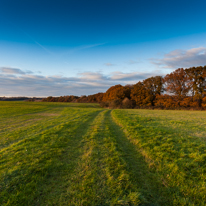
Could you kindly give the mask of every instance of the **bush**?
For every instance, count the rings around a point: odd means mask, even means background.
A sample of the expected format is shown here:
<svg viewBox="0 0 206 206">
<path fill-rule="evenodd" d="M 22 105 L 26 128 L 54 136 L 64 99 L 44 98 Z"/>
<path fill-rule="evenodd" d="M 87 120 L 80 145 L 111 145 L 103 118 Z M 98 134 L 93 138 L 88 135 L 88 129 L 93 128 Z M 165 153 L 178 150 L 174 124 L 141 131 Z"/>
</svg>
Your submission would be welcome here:
<svg viewBox="0 0 206 206">
<path fill-rule="evenodd" d="M 135 107 L 135 101 L 131 100 L 130 100 L 127 98 L 125 98 L 122 102 L 122 108 L 130 109 Z"/>
<path fill-rule="evenodd" d="M 122 106 L 122 101 L 119 99 L 115 99 L 117 100 L 114 100 L 110 102 L 109 103 L 109 107 L 112 108 L 121 108 Z"/>
<path fill-rule="evenodd" d="M 100 107 L 105 108 L 109 107 L 109 102 L 101 102 L 100 105 Z"/>
</svg>

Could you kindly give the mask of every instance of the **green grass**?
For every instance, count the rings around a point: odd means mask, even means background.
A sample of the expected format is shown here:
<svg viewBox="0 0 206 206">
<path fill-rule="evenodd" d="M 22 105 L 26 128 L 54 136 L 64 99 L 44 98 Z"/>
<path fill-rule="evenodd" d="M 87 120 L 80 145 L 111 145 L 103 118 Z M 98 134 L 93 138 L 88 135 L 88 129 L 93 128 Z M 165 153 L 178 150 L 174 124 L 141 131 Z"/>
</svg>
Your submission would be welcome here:
<svg viewBox="0 0 206 206">
<path fill-rule="evenodd" d="M 195 205 L 206 206 L 206 120 L 206 112 L 194 111 L 124 110 L 112 110 L 102 109 L 96 104 L 53 103 L 17 102 L 0 102 L 0 205 L 18 205 L 22 206 L 33 205 L 73 205 L 77 206 L 86 205 L 142 205 L 167 206 L 171 205 L 190 206 Z"/>
<path fill-rule="evenodd" d="M 205 181 L 206 175 L 206 149 L 205 138 L 199 138 L 205 131 L 204 122 L 205 112 L 201 112 L 165 111 L 133 110 L 114 110 L 113 115 L 117 123 L 121 125 L 128 137 L 128 139 L 135 147 L 138 152 L 143 156 L 149 167 L 167 189 L 168 195 L 173 198 L 166 205 L 206 205 L 206 185 Z"/>
</svg>

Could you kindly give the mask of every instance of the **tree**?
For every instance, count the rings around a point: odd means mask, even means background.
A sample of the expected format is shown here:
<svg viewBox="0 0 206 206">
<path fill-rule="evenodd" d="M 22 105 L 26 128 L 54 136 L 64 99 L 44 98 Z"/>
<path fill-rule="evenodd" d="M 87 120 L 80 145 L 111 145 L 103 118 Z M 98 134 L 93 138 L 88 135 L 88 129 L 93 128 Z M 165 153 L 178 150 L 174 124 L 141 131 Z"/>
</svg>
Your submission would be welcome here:
<svg viewBox="0 0 206 206">
<path fill-rule="evenodd" d="M 171 93 L 176 95 L 180 98 L 182 96 L 186 96 L 189 91 L 191 87 L 189 83 L 189 79 L 188 75 L 184 69 L 182 68 L 180 68 L 171 73 L 166 75 L 164 78 L 164 82 L 165 88 L 168 93 Z"/>
<path fill-rule="evenodd" d="M 134 85 L 133 89 L 131 91 L 131 99 L 135 101 L 137 106 L 144 106 L 146 102 L 145 101 L 147 97 L 147 92 L 144 86 L 143 82 L 141 82 L 139 81 L 138 83 Z"/>
<path fill-rule="evenodd" d="M 117 85 L 110 87 L 106 92 L 105 94 L 104 92 L 103 101 L 110 101 L 119 99 L 122 100 L 127 97 L 128 98 L 130 98 L 130 94 L 131 90 L 129 87 L 125 87 L 121 85 Z"/>
<path fill-rule="evenodd" d="M 188 69 L 186 69 L 186 72 L 190 81 L 191 93 L 194 98 L 198 103 L 198 104 L 200 108 L 202 104 L 202 100 L 206 94 L 206 66 L 203 67 L 201 66 L 197 67 L 192 67 Z"/>
<path fill-rule="evenodd" d="M 173 96 L 166 94 L 162 94 L 164 95 L 157 95 L 155 101 L 155 106 L 162 108 L 175 108 L 179 107 L 179 101 L 177 95 L 173 95 Z"/>
<path fill-rule="evenodd" d="M 139 82 L 133 86 L 133 88 L 131 91 L 131 99 L 134 100 L 135 100 L 137 106 L 154 106 L 154 103 L 157 95 L 160 95 L 163 91 L 163 80 L 161 76 L 156 76 L 147 79 L 142 82 Z"/>
<path fill-rule="evenodd" d="M 160 76 L 154 76 L 156 77 L 152 77 L 147 79 L 143 81 L 144 88 L 146 89 L 146 94 L 147 92 L 146 96 L 147 96 L 146 98 L 148 102 L 149 104 L 150 102 L 151 106 L 154 106 L 154 102 L 157 94 L 158 95 L 159 95 L 164 91 L 163 86 L 163 78 Z"/>
</svg>

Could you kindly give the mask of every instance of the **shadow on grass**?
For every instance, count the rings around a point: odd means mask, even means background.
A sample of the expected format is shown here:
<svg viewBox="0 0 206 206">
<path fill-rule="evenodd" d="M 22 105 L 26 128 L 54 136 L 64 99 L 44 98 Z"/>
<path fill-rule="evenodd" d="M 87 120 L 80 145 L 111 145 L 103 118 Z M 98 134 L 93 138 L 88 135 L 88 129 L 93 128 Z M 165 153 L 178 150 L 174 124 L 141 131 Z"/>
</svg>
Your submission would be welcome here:
<svg viewBox="0 0 206 206">
<path fill-rule="evenodd" d="M 46 204 L 49 205 L 60 205 L 62 195 L 63 197 L 67 191 L 68 185 L 71 180 L 77 174 L 73 174 L 75 173 L 75 169 L 78 165 L 79 159 L 82 154 L 81 148 L 84 146 L 84 140 L 82 143 L 82 137 L 87 133 L 89 129 L 91 124 L 95 118 L 101 111 L 97 111 L 92 114 L 91 115 L 89 119 L 83 123 L 78 125 L 74 132 L 75 136 L 73 136 L 70 143 L 65 147 L 64 151 L 60 157 L 58 158 L 61 163 L 58 168 L 53 167 L 53 173 L 50 174 L 48 179 L 47 180 L 44 185 L 40 186 L 45 191 L 45 195 L 42 198 L 39 205 L 44 205 L 45 202 L 49 203 L 50 202 L 53 204 Z M 48 187 L 48 191 L 46 191 L 44 187 Z M 36 205 L 38 204 L 33 204 Z"/>
<path fill-rule="evenodd" d="M 0 205 L 31 205 L 60 205 L 60 200 L 61 196 L 66 190 L 68 182 L 74 174 L 75 167 L 77 166 L 79 158 L 81 154 L 80 149 L 83 145 L 82 140 L 83 135 L 86 134 L 90 126 L 94 119 L 101 111 L 101 110 L 92 113 L 89 118 L 82 122 L 81 121 L 77 124 L 72 125 L 70 124 L 65 124 L 63 128 L 61 128 L 50 135 L 59 136 L 52 144 L 48 144 L 47 149 L 43 147 L 41 152 L 41 156 L 35 155 L 35 165 L 32 161 L 25 165 L 23 165 L 9 174 L 7 174 L 1 179 L 0 192 Z M 68 134 L 68 127 L 74 127 L 70 134 Z M 40 144 L 40 149 L 42 147 Z M 35 142 L 32 143 L 35 145 Z"/>
<path fill-rule="evenodd" d="M 130 175 L 133 185 L 140 189 L 140 191 L 142 195 L 146 200 L 147 204 L 141 204 L 141 206 L 156 206 L 160 205 L 165 206 L 173 205 L 172 202 L 173 202 L 170 196 L 169 188 L 165 187 L 162 182 L 154 168 L 150 168 L 148 164 L 145 160 L 145 159 L 137 149 L 137 146 L 134 145 L 125 134 L 122 129 L 115 121 L 112 116 L 110 111 L 110 116 L 109 114 L 107 118 L 110 123 L 110 129 L 113 130 L 113 133 L 116 139 L 117 145 L 119 150 L 122 154 L 122 158 L 125 160 L 126 164 L 127 170 Z"/>
</svg>

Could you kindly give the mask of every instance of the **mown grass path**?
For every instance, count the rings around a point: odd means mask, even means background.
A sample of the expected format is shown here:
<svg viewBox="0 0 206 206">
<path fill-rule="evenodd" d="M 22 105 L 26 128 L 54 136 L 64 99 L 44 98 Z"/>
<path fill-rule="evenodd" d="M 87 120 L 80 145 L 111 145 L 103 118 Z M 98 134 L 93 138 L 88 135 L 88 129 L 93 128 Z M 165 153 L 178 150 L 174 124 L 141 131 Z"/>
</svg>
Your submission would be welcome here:
<svg viewBox="0 0 206 206">
<path fill-rule="evenodd" d="M 206 168 L 205 163 L 206 142 L 203 137 L 206 113 L 185 113 L 168 111 L 130 110 L 112 110 L 102 109 L 94 104 L 29 103 L 22 102 L 14 103 L 5 103 L 0 103 L 0 205 L 7 206 L 48 205 L 95 206 L 123 205 L 156 206 L 201 206 L 206 205 Z M 200 114 L 198 119 L 196 114 Z"/>
<path fill-rule="evenodd" d="M 79 166 L 75 170 L 77 175 L 73 177 L 70 183 L 68 188 L 67 193 L 64 198 L 65 204 L 68 204 L 69 199 L 71 205 L 138 205 L 141 200 L 139 189 L 135 187 L 132 183 L 129 175 L 126 169 L 126 164 L 121 157 L 121 153 L 118 151 L 117 144 L 113 135 L 108 119 L 110 116 L 110 111 L 107 110 L 100 113 L 93 122 L 92 126 L 88 132 L 84 137 L 85 146 L 82 148 L 83 154 L 79 162 Z"/>
</svg>

